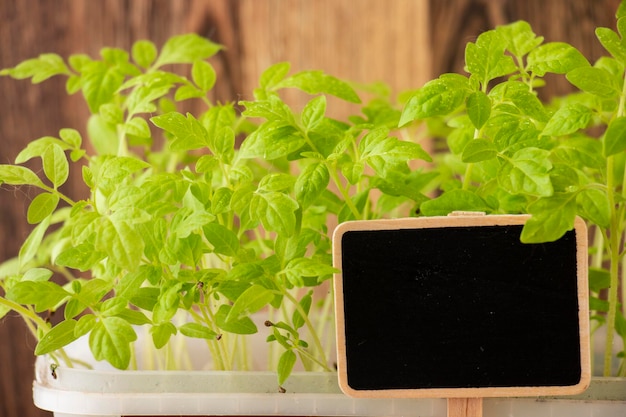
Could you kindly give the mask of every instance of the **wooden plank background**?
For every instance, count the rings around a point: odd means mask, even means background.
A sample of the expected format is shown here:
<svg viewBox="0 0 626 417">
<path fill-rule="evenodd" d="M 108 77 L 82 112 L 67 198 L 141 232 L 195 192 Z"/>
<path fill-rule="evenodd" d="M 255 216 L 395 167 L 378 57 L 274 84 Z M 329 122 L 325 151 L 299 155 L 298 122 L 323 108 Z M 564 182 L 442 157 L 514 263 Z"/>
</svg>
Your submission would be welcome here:
<svg viewBox="0 0 626 417">
<path fill-rule="evenodd" d="M 220 81 L 215 93 L 215 99 L 230 100 L 249 97 L 261 71 L 268 66 L 279 61 L 291 61 L 293 70 L 322 69 L 336 76 L 362 83 L 369 83 L 381 80 L 390 85 L 394 93 L 419 86 L 433 74 L 462 70 L 464 45 L 482 31 L 498 25 L 524 18 L 548 41 L 567 41 L 580 48 L 591 60 L 603 53 L 592 32 L 596 26 L 614 27 L 614 14 L 620 0 L 389 0 L 192 0 L 180 1 L 158 0 L 0 0 L 0 69 L 45 52 L 56 52 L 62 55 L 81 52 L 95 56 L 102 46 L 128 48 L 135 40 L 149 38 L 159 45 L 172 34 L 196 32 L 226 46 L 214 61 Z M 45 135 L 55 135 L 61 127 L 83 127 L 87 116 L 79 96 L 65 97 L 63 81 L 54 79 L 36 86 L 2 77 L 0 83 L 0 164 L 12 161 L 27 141 Z M 33 407 L 31 399 L 34 342 L 18 318 L 11 315 L 0 323 L 0 417 L 31 417 L 52 415 Z M 16 255 L 21 241 L 30 230 L 22 220 L 27 204 L 14 198 L 13 193 L 2 190 L 0 197 L 0 262 Z M 71 194 L 79 193 L 78 181 L 70 181 L 66 191 Z M 565 82 L 544 93 L 548 95 L 570 88 Z M 332 103 L 334 114 L 344 114 L 351 109 Z M 14 194 L 32 196 L 25 189 Z M 298 106 L 298 95 L 291 98 Z"/>
</svg>

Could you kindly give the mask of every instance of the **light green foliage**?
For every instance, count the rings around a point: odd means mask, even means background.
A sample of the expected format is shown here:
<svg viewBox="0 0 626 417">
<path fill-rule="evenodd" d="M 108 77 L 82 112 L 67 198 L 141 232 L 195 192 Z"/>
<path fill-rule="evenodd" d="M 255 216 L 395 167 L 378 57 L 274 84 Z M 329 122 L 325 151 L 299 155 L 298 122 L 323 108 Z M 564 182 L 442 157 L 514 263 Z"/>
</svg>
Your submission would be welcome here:
<svg viewBox="0 0 626 417">
<path fill-rule="evenodd" d="M 626 61 L 626 43 L 622 37 L 626 30 L 623 4 L 618 13 L 617 32 L 607 28 L 597 28 L 596 35 L 609 54 L 591 65 L 575 47 L 563 42 L 544 43 L 543 38 L 535 35 L 527 22 L 517 22 L 485 32 L 466 47 L 465 59 L 468 76 L 446 74 L 426 84 L 409 98 L 400 120 L 403 125 L 425 125 L 449 152 L 436 153 L 439 195 L 421 204 L 420 212 L 425 215 L 445 215 L 454 210 L 482 211 L 489 213 L 528 213 L 532 216 L 523 229 L 521 239 L 525 242 L 546 242 L 556 240 L 573 227 L 577 215 L 586 220 L 596 240 L 591 257 L 595 273 L 602 270 L 607 278 L 602 285 L 592 289 L 592 317 L 608 328 L 607 346 L 611 346 L 616 336 L 626 341 L 625 310 L 619 302 L 618 288 L 626 288 L 618 273 L 622 268 L 623 248 L 626 230 L 626 210 L 624 189 L 626 138 L 626 94 L 624 88 Z M 550 74 L 562 74 L 579 92 L 556 98 L 550 104 L 539 100 L 541 88 L 547 81 L 542 78 Z M 603 373 L 626 375 L 624 352 L 618 355 L 619 365 L 613 370 L 613 353 L 607 347 Z"/>
<path fill-rule="evenodd" d="M 1 275 L 0 316 L 16 306 L 38 336 L 37 354 L 63 355 L 63 346 L 85 335 L 95 358 L 123 369 L 133 365 L 135 326 L 147 326 L 153 346 L 162 352 L 168 367 L 178 358 L 170 343 L 178 335 L 205 340 L 215 369 L 246 369 L 248 348 L 242 336 L 266 331 L 274 348 L 273 366 L 282 384 L 299 359 L 306 369 L 331 370 L 333 357 L 322 341 L 332 329 L 327 324 L 331 302 L 310 289 L 322 284 L 333 275 L 328 227 L 340 219 L 409 215 L 426 197 L 421 193 L 433 176 L 409 169 L 409 161 L 431 158 L 417 143 L 393 136 L 401 113 L 383 95 L 362 106 L 363 113 L 343 122 L 327 116 L 328 98 L 360 104 L 362 99 L 351 84 L 318 70 L 290 73 L 289 63 L 278 63 L 265 71 L 251 101 L 214 103 L 211 98 L 216 81 L 216 72 L 208 60 L 222 47 L 196 35 L 181 35 L 170 39 L 160 48 L 146 40 L 137 41 L 129 52 L 105 47 L 98 58 L 74 54 L 65 61 L 57 55 L 44 55 L 1 73 L 38 82 L 55 75 L 67 77 L 67 92 L 82 94 L 91 113 L 85 138 L 75 129 L 62 129 L 58 135 L 34 139 L 17 156 L 14 164 L 0 165 L 0 183 L 6 187 L 29 186 L 40 192 L 30 202 L 26 220 L 36 225 L 22 246 L 19 259 Z M 65 195 L 63 186 L 71 172 L 82 174 L 87 192 L 79 197 Z M 283 90 L 297 88 L 310 96 L 303 108 L 295 110 L 281 99 Z M 64 319 L 53 328 L 36 314 L 56 311 L 64 306 Z M 204 109 L 194 114 L 180 112 L 179 102 L 194 99 Z M 278 322 L 270 328 L 258 329 L 251 315 L 257 314 Z M 187 64 L 185 75 L 169 72 L 170 64 Z M 456 107 L 463 102 L 464 93 L 453 100 Z M 40 166 L 26 169 L 24 162 Z"/>
</svg>

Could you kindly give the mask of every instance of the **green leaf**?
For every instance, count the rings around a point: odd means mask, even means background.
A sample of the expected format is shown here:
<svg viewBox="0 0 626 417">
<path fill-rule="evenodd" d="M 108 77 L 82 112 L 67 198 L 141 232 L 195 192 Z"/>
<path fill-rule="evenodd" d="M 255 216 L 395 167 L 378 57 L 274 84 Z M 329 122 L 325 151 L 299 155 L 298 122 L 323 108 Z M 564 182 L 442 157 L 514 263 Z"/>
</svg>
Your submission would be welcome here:
<svg viewBox="0 0 626 417">
<path fill-rule="evenodd" d="M 89 346 L 96 360 L 106 360 L 117 369 L 127 369 L 131 358 L 131 352 L 130 343 L 137 339 L 136 333 L 128 322 L 118 317 L 107 317 L 100 320 L 94 327 L 89 336 Z"/>
<path fill-rule="evenodd" d="M 192 68 L 192 78 L 194 82 L 202 91 L 206 92 L 212 89 L 215 84 L 216 80 L 216 73 L 212 65 L 205 61 L 198 60 L 194 62 Z"/>
<path fill-rule="evenodd" d="M 298 177 L 294 186 L 296 200 L 298 201 L 303 209 L 308 207 L 313 204 L 327 187 L 329 183 L 330 179 L 328 168 L 324 162 L 315 162 L 305 167 Z"/>
<path fill-rule="evenodd" d="M 297 88 L 309 94 L 329 94 L 337 97 L 349 102 L 356 103 L 361 103 L 361 100 L 353 88 L 347 83 L 333 76 L 326 74 L 320 70 L 314 70 L 310 71 L 304 71 L 297 73 L 290 77 L 285 79 L 278 84 L 275 88 Z"/>
<path fill-rule="evenodd" d="M 617 97 L 620 93 L 619 82 L 607 71 L 604 68 L 586 67 L 582 67 L 576 68 L 567 73 L 566 77 L 568 81 L 581 90 L 588 93 L 604 98 Z"/>
<path fill-rule="evenodd" d="M 77 130 L 70 128 L 62 128 L 59 132 L 60 138 L 71 147 L 77 149 L 81 147 L 82 142 L 82 138 L 81 134 Z"/>
<path fill-rule="evenodd" d="M 468 163 L 474 163 L 483 161 L 495 158 L 497 155 L 497 149 L 495 145 L 490 141 L 482 138 L 478 138 L 471 141 L 466 145 L 462 154 L 462 161 Z"/>
<path fill-rule="evenodd" d="M 294 366 L 297 359 L 296 354 L 291 350 L 285 350 L 281 355 L 278 364 L 277 370 L 278 380 L 278 384 L 281 385 L 286 381 L 291 374 Z"/>
<path fill-rule="evenodd" d="M 610 225 L 610 218 L 611 212 L 608 197 L 604 191 L 590 188 L 581 190 L 578 194 L 576 200 L 580 208 L 580 215 L 591 222 L 604 228 L 608 228 Z"/>
<path fill-rule="evenodd" d="M 44 355 L 55 351 L 62 348 L 77 339 L 75 335 L 76 320 L 65 320 L 55 326 L 46 333 L 44 335 L 38 343 L 35 349 L 35 355 Z"/>
<path fill-rule="evenodd" d="M 271 291 L 260 285 L 252 285 L 247 289 L 237 298 L 225 319 L 228 322 L 236 322 L 249 315 L 256 312 L 265 307 L 274 299 L 274 293 Z"/>
<path fill-rule="evenodd" d="M 215 215 L 221 214 L 226 212 L 231 209 L 230 205 L 233 192 L 230 188 L 224 187 L 220 187 L 215 191 L 211 200 L 211 213 Z"/>
<path fill-rule="evenodd" d="M 35 173 L 26 167 L 10 165 L 2 165 L 0 167 L 0 184 L 17 185 L 31 185 L 40 187 L 44 184 Z"/>
<path fill-rule="evenodd" d="M 325 114 L 327 101 L 325 95 L 320 95 L 307 103 L 302 112 L 301 118 L 304 126 L 307 131 L 313 130 L 322 120 Z"/>
<path fill-rule="evenodd" d="M 626 117 L 618 117 L 610 122 L 604 135 L 603 144 L 603 153 L 605 157 L 608 157 L 623 152 L 626 148 Z"/>
<path fill-rule="evenodd" d="M 217 333 L 207 327 L 202 325 L 198 323 L 186 323 L 179 327 L 180 333 L 188 337 L 196 338 L 200 338 L 210 340 L 214 340 L 218 335 Z"/>
<path fill-rule="evenodd" d="M 253 321 L 247 316 L 235 321 L 227 321 L 227 318 L 230 314 L 231 306 L 227 305 L 221 305 L 218 310 L 215 316 L 216 322 L 219 328 L 227 332 L 237 334 L 255 334 L 258 330 Z"/>
<path fill-rule="evenodd" d="M 196 61 L 206 59 L 214 55 L 222 49 L 221 46 L 195 34 L 184 34 L 169 38 L 164 45 L 153 67 L 160 67 L 167 64 L 182 63 L 192 63 Z"/>
<path fill-rule="evenodd" d="M 430 118 L 430 117 L 448 115 L 461 106 L 469 93 L 469 83 L 467 78 L 457 74 L 443 74 L 438 79 L 428 82 L 411 97 L 404 108 L 400 119 L 399 126 L 402 126 L 414 120 Z"/>
<path fill-rule="evenodd" d="M 299 303 L 299 305 L 305 314 L 308 315 L 312 302 L 312 296 L 313 292 L 309 291 L 305 296 L 303 296 Z M 294 329 L 298 329 L 305 325 L 306 319 L 301 313 L 299 309 L 296 309 L 293 314 L 292 318 L 292 322 Z"/>
<path fill-rule="evenodd" d="M 189 112 L 186 117 L 177 112 L 171 112 L 158 116 L 152 117 L 150 120 L 158 127 L 166 131 L 174 136 L 174 140 L 170 143 L 170 148 L 175 151 L 182 151 L 198 149 L 209 145 L 207 138 L 207 133 L 201 123 L 197 121 L 195 117 Z"/>
<path fill-rule="evenodd" d="M 12 69 L 1 70 L 0 75 L 8 75 L 16 79 L 32 78 L 32 84 L 40 83 L 55 75 L 64 74 L 69 75 L 69 70 L 60 56 L 56 54 L 46 53 L 47 54 L 42 54 L 37 58 L 29 59 L 22 62 Z"/>
<path fill-rule="evenodd" d="M 575 199 L 569 194 L 557 194 L 548 198 L 542 198 L 531 204 L 528 208 L 529 212 L 532 216 L 525 224 L 521 236 L 522 243 L 539 243 L 555 241 L 564 235 L 563 234 L 573 228 L 576 214 L 576 204 Z"/>
<path fill-rule="evenodd" d="M 303 286 L 303 278 L 308 277 L 320 277 L 329 276 L 340 271 L 328 264 L 322 263 L 317 260 L 309 258 L 300 257 L 292 260 L 288 263 L 284 271 L 287 277 L 292 284 L 299 287 Z"/>
<path fill-rule="evenodd" d="M 481 129 L 489 118 L 491 113 L 491 100 L 486 94 L 480 91 L 477 91 L 468 96 L 466 105 L 468 116 L 472 122 L 476 129 Z"/>
<path fill-rule="evenodd" d="M 525 194 L 546 197 L 553 195 L 553 188 L 550 179 L 549 172 L 552 167 L 549 157 L 549 151 L 542 149 L 529 147 L 521 149 L 514 154 L 512 158 L 502 165 L 498 174 L 498 182 L 504 189 L 513 194 Z"/>
<path fill-rule="evenodd" d="M 106 257 L 105 252 L 96 251 L 92 243 L 82 243 L 63 250 L 55 259 L 55 264 L 79 270 L 83 272 L 93 268 L 93 266 Z"/>
<path fill-rule="evenodd" d="M 465 51 L 465 60 L 467 69 L 469 73 L 478 78 L 482 84 L 486 84 L 493 79 L 513 73 L 517 69 L 511 57 L 505 54 L 506 41 L 499 32 L 493 30 L 481 33 L 475 43 L 467 43 Z"/>
<path fill-rule="evenodd" d="M 165 322 L 151 327 L 150 332 L 151 333 L 154 345 L 157 349 L 161 349 L 167 344 L 171 337 L 177 333 L 176 327 L 170 322 Z"/>
<path fill-rule="evenodd" d="M 257 218 L 261 220 L 265 228 L 269 231 L 274 231 L 289 236 L 294 234 L 296 229 L 296 217 L 295 212 L 298 208 L 298 204 L 286 194 L 279 192 L 268 192 L 266 193 L 256 193 L 253 197 L 250 208 L 251 213 Z"/>
<path fill-rule="evenodd" d="M 92 314 L 86 314 L 81 316 L 77 323 L 74 329 L 74 337 L 79 338 L 93 330 L 97 322 L 96 317 Z"/>
<path fill-rule="evenodd" d="M 51 144 L 46 150 L 42 156 L 43 169 L 46 176 L 54 185 L 55 189 L 64 184 L 69 176 L 69 165 L 63 149 L 59 146 L 55 144 Z"/>
<path fill-rule="evenodd" d="M 544 128 L 542 132 L 543 135 L 554 136 L 559 136 L 568 135 L 588 126 L 592 116 L 592 112 L 590 108 L 580 104 L 573 104 L 559 108 L 550 119 Z"/>
<path fill-rule="evenodd" d="M 532 50 L 538 46 L 543 42 L 543 37 L 537 37 L 533 31 L 529 23 L 525 21 L 518 21 L 506 25 L 498 26 L 495 30 L 502 34 L 503 38 L 507 41 L 507 48 L 515 57 L 522 57 L 528 54 Z"/>
<path fill-rule="evenodd" d="M 42 241 L 51 221 L 51 215 L 41 221 L 32 231 L 19 249 L 19 258 L 20 266 L 24 266 L 35 257 L 40 248 Z"/>
<path fill-rule="evenodd" d="M 96 250 L 106 253 L 111 261 L 115 264 L 127 270 L 132 271 L 136 269 L 143 255 L 144 243 L 142 236 L 124 221 L 114 221 L 108 218 L 103 218 L 100 224 L 95 245 Z"/>
<path fill-rule="evenodd" d="M 296 151 L 304 146 L 306 142 L 304 138 L 298 134 L 295 128 L 290 125 L 286 125 L 281 122 L 276 123 L 272 122 L 267 122 L 262 125 L 245 139 L 240 148 L 239 157 L 247 159 L 252 158 L 262 158 L 266 160 L 274 160 L 288 155 Z"/>
<path fill-rule="evenodd" d="M 622 42 L 619 36 L 616 32 L 611 29 L 602 27 L 598 27 L 595 31 L 596 36 L 606 50 L 616 59 L 623 65 L 626 64 L 626 47 Z"/>
<path fill-rule="evenodd" d="M 98 61 L 94 61 L 86 67 L 82 76 L 82 91 L 92 114 L 97 114 L 101 105 L 111 102 L 115 94 L 122 85 L 124 80 L 125 75 L 117 65 L 111 65 L 107 63 Z"/>
<path fill-rule="evenodd" d="M 466 190 L 456 189 L 444 193 L 440 196 L 434 199 L 425 202 L 420 205 L 420 211 L 423 215 L 430 216 L 443 216 L 455 211 L 465 211 L 488 212 L 491 210 L 485 201 L 473 192 Z"/>
<path fill-rule="evenodd" d="M 71 295 L 60 286 L 50 281 L 21 281 L 16 283 L 8 289 L 6 297 L 11 300 L 21 304 L 31 304 L 35 306 L 35 311 L 40 312 L 54 308 Z"/>
<path fill-rule="evenodd" d="M 567 73 L 578 67 L 591 67 L 586 58 L 574 47 L 566 43 L 560 42 L 550 42 L 533 49 L 528 55 L 527 59 L 528 63 L 528 70 L 541 77 L 543 77 L 548 72 L 552 73 L 563 74 Z"/>
<path fill-rule="evenodd" d="M 228 256 L 235 256 L 239 249 L 239 240 L 236 234 L 228 228 L 217 223 L 211 222 L 203 226 L 204 234 L 207 240 L 213 247 L 214 252 Z"/>
<path fill-rule="evenodd" d="M 29 205 L 27 213 L 27 221 L 31 224 L 36 224 L 42 221 L 54 212 L 60 200 L 58 194 L 42 193 L 36 196 Z"/>
<path fill-rule="evenodd" d="M 140 117 L 134 117 L 124 124 L 124 127 L 127 134 L 139 137 L 140 138 L 151 138 L 151 133 L 150 129 L 146 120 Z"/>
<path fill-rule="evenodd" d="M 144 68 L 149 68 L 156 58 L 158 53 L 156 46 L 152 42 L 145 40 L 139 40 L 133 44 L 131 52 L 132 57 L 135 62 L 140 66 Z"/>
<path fill-rule="evenodd" d="M 278 85 L 284 80 L 290 69 L 290 62 L 280 62 L 272 65 L 263 71 L 263 73 L 261 74 L 259 83 L 262 88 L 270 90 L 274 89 Z"/>
</svg>

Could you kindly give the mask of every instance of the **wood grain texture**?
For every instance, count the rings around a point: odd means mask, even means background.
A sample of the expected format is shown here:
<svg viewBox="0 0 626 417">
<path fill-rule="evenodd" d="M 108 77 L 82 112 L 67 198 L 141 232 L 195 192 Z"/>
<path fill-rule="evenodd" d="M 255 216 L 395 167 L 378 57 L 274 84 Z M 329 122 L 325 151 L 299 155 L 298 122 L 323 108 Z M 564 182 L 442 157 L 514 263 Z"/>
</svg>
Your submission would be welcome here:
<svg viewBox="0 0 626 417">
<path fill-rule="evenodd" d="M 447 400 L 447 417 L 482 417 L 483 413 L 483 402 L 482 398 L 452 398 Z"/>
<path fill-rule="evenodd" d="M 399 0 L 387 1 L 365 0 L 191 0 L 181 1 L 159 0 L 0 0 L 0 68 L 9 67 L 44 52 L 56 52 L 63 55 L 81 52 L 95 56 L 102 46 L 128 48 L 136 40 L 147 37 L 160 45 L 171 35 L 195 31 L 228 47 L 212 61 L 221 80 L 214 94 L 217 100 L 230 100 L 248 97 L 261 71 L 270 64 L 284 60 L 292 61 L 294 70 L 320 68 L 338 76 L 365 83 L 383 80 L 391 85 L 394 92 L 421 86 L 430 74 L 461 69 L 464 44 L 495 23 L 526 19 L 549 40 L 568 40 L 593 57 L 599 54 L 600 48 L 592 33 L 595 25 L 612 26 L 617 0 L 527 0 L 523 1 L 449 0 Z M 11 162 L 27 141 L 46 135 L 55 135 L 61 127 L 78 127 L 82 132 L 87 113 L 79 96 L 65 97 L 63 80 L 53 79 L 36 86 L 0 77 L 0 163 Z M 32 353 L 34 344 L 17 317 L 11 316 L 0 322 L 0 416 L 50 416 L 31 406 Z M 13 194 L 30 198 L 35 195 L 28 189 L 0 193 L 0 262 L 18 254 L 19 244 L 31 229 L 22 221 L 28 200 L 13 198 Z M 74 175 L 65 189 L 71 196 L 81 194 L 79 183 Z M 333 102 L 330 109 L 337 114 L 350 111 Z M 294 100 L 303 100 L 295 94 Z"/>
</svg>

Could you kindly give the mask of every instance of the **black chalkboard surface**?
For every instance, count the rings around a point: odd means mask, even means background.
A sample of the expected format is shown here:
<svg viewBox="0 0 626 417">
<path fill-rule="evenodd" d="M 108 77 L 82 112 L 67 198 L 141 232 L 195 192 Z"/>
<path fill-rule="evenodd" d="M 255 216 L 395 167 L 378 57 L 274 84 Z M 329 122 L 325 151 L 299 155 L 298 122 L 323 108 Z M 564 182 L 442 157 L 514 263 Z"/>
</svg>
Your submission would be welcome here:
<svg viewBox="0 0 626 417">
<path fill-rule="evenodd" d="M 522 244 L 519 235 L 528 216 L 450 216 L 393 220 L 348 222 L 338 226 L 334 236 L 334 263 L 342 271 L 335 278 L 338 341 L 339 347 L 338 368 L 341 388 L 349 395 L 372 397 L 470 397 L 573 394 L 584 390 L 590 381 L 589 357 L 586 232 L 583 221 L 558 241 L 540 244 Z"/>
</svg>

